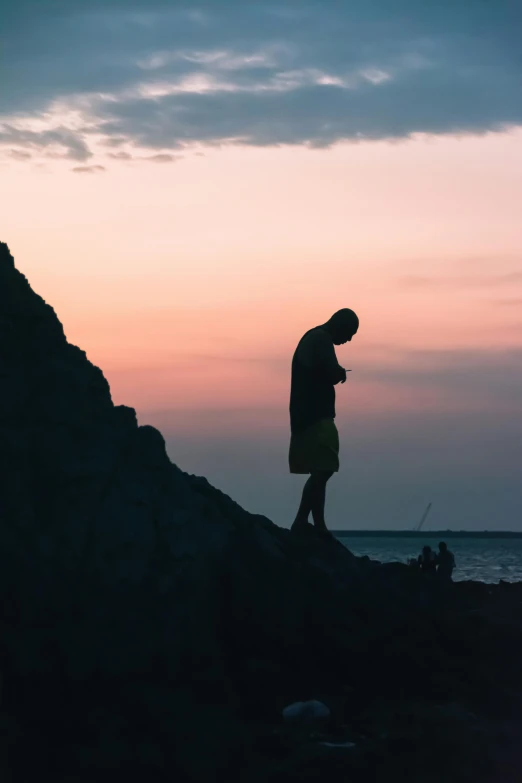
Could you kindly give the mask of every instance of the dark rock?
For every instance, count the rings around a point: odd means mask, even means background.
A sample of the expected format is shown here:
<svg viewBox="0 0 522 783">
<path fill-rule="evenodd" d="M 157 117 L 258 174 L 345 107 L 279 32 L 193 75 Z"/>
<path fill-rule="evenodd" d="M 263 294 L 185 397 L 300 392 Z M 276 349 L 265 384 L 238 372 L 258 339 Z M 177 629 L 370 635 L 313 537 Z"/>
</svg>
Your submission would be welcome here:
<svg viewBox="0 0 522 783">
<path fill-rule="evenodd" d="M 187 475 L 169 461 L 161 434 L 152 427 L 138 425 L 133 409 L 113 405 L 107 381 L 81 350 L 68 343 L 58 318 L 16 269 L 6 245 L 0 243 L 0 663 L 3 679 L 0 719 L 9 753 L 6 775 L 21 781 L 110 780 L 140 776 L 147 780 L 249 780 L 368 780 L 508 782 L 519 768 L 522 629 L 522 591 L 519 585 L 458 584 L 445 591 L 413 569 L 356 558 L 339 542 L 280 529 L 264 517 L 248 513 L 204 479 Z M 325 741 L 355 741 L 350 753 L 320 745 L 317 738 L 281 734 L 281 710 L 291 702 L 322 700 L 333 712 Z"/>
</svg>

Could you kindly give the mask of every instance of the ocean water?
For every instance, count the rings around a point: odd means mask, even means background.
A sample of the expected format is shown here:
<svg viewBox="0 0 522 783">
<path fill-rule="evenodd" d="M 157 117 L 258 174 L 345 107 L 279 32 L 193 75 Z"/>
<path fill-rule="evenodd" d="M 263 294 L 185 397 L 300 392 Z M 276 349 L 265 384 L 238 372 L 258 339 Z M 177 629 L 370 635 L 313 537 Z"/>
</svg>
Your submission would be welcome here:
<svg viewBox="0 0 522 783">
<path fill-rule="evenodd" d="M 423 545 L 429 545 L 438 552 L 438 542 L 445 539 L 449 549 L 454 553 L 457 566 L 453 574 L 454 581 L 475 580 L 490 583 L 496 583 L 500 581 L 522 581 L 522 538 L 444 538 L 444 533 L 432 534 L 428 533 L 421 538 L 391 537 L 343 537 L 338 539 L 351 551 L 358 556 L 366 555 L 373 559 L 383 562 L 391 562 L 396 561 L 404 563 L 420 554 Z"/>
</svg>

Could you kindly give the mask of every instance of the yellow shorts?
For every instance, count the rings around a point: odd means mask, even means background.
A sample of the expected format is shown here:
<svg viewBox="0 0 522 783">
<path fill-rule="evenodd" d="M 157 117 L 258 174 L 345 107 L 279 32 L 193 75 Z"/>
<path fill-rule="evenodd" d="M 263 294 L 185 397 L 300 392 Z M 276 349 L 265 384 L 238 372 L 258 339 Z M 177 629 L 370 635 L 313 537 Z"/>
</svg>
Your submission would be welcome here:
<svg viewBox="0 0 522 783">
<path fill-rule="evenodd" d="M 289 459 L 290 473 L 305 474 L 317 471 L 337 472 L 339 468 L 339 434 L 333 419 L 321 419 L 303 430 L 292 433 L 290 442 Z"/>
</svg>

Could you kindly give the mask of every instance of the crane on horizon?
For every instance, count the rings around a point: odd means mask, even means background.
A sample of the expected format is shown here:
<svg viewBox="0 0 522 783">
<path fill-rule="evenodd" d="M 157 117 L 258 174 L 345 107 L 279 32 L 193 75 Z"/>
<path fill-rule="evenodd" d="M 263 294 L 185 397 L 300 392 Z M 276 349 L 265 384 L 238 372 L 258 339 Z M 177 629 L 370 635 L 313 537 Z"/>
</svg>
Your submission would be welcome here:
<svg viewBox="0 0 522 783">
<path fill-rule="evenodd" d="M 429 502 L 422 516 L 420 521 L 417 526 L 413 530 L 417 532 L 420 531 L 429 513 L 433 503 Z"/>
</svg>

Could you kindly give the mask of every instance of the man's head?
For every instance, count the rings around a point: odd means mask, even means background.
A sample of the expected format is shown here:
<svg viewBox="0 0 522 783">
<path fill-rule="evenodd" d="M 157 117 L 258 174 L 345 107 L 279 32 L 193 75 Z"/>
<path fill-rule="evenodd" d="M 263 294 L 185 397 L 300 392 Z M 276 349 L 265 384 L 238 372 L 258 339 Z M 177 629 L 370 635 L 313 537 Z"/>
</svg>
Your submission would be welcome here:
<svg viewBox="0 0 522 783">
<path fill-rule="evenodd" d="M 447 544 L 444 542 L 440 542 L 438 546 L 441 553 L 445 553 L 447 550 Z"/>
<path fill-rule="evenodd" d="M 357 333 L 359 325 L 359 321 L 358 317 L 353 310 L 345 308 L 336 312 L 330 319 L 325 326 L 326 326 L 333 339 L 334 344 L 339 345 L 351 341 L 352 337 Z"/>
</svg>

